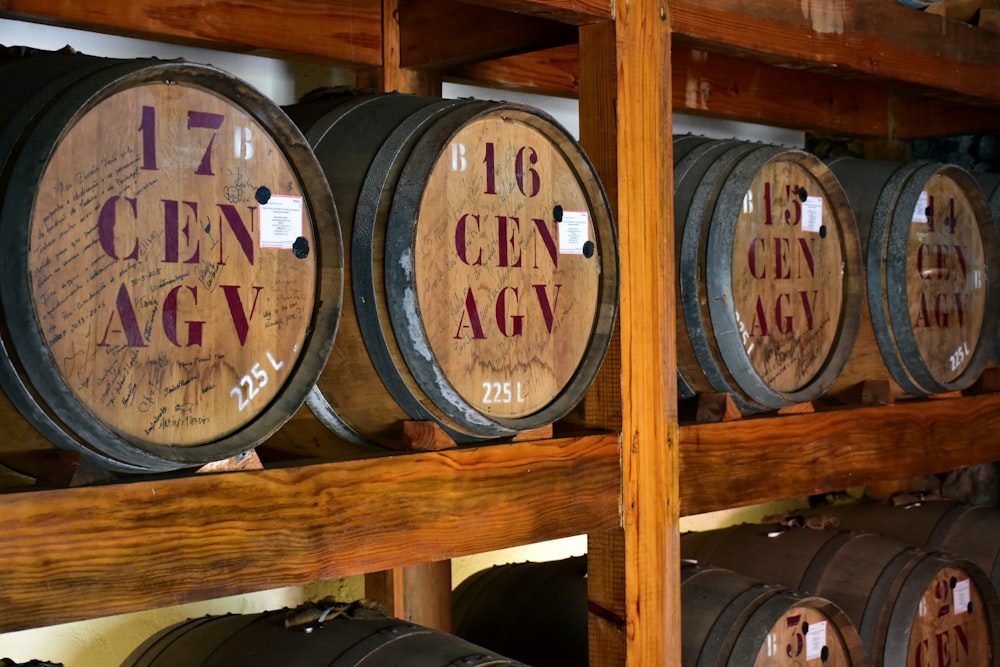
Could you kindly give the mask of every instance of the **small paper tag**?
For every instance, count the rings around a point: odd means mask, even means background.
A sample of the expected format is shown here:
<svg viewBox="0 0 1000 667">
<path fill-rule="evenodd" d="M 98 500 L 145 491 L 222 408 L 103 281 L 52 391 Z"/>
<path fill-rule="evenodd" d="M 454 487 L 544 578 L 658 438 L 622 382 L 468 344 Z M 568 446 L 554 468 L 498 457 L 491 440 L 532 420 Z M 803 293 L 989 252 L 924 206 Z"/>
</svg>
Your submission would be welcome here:
<svg viewBox="0 0 1000 667">
<path fill-rule="evenodd" d="M 821 230 L 823 218 L 823 198 L 820 196 L 808 196 L 803 206 L 803 210 L 802 227 L 803 231 L 817 233 Z"/>
<path fill-rule="evenodd" d="M 929 202 L 927 191 L 922 191 L 919 196 L 913 212 L 912 221 L 914 223 L 928 223 L 927 210 Z"/>
<path fill-rule="evenodd" d="M 954 614 L 967 613 L 971 599 L 970 580 L 966 579 L 957 582 L 953 591 Z"/>
<path fill-rule="evenodd" d="M 821 658 L 823 649 L 826 645 L 827 621 L 822 621 L 809 624 L 806 636 L 806 660 L 809 661 Z"/>
<path fill-rule="evenodd" d="M 296 239 L 302 236 L 303 226 L 303 197 L 299 196 L 277 195 L 272 195 L 266 204 L 260 206 L 260 240 L 259 244 L 261 248 L 270 248 L 291 249 Z"/>
<path fill-rule="evenodd" d="M 558 224 L 559 234 L 559 254 L 567 254 L 582 255 L 584 251 L 584 246 L 589 239 L 589 217 L 587 211 L 564 211 L 562 219 Z"/>
</svg>

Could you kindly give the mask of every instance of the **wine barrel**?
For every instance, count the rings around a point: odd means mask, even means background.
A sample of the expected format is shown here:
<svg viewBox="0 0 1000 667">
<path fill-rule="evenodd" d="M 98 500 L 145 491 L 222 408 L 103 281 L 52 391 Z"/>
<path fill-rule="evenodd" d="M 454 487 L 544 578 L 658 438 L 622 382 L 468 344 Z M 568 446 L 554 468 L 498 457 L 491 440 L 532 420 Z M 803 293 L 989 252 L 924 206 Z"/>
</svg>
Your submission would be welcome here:
<svg viewBox="0 0 1000 667">
<path fill-rule="evenodd" d="M 169 470 L 226 458 L 252 448 L 278 429 L 305 400 L 329 354 L 339 317 L 343 262 L 337 217 L 329 185 L 301 133 L 280 109 L 246 84 L 216 68 L 177 61 L 108 59 L 68 54 L 39 54 L 6 62 L 0 70 L 4 98 L 0 103 L 0 230 L 9 245 L 0 268 L 0 302 L 2 309 L 0 380 L 7 400 L 48 442 L 98 458 L 108 468 L 130 471 Z"/>
<path fill-rule="evenodd" d="M 453 595 L 454 632 L 458 636 L 536 667 L 574 667 L 588 664 L 587 619 L 587 559 L 585 555 L 552 561 L 503 564 L 479 571 L 466 578 L 455 589 Z"/>
<path fill-rule="evenodd" d="M 813 661 L 826 667 L 837 667 L 867 664 L 863 646 L 856 628 L 841 609 L 827 599 L 799 594 L 784 587 L 760 582 L 727 569 L 710 566 L 687 564 L 681 570 L 682 662 L 685 667 L 777 667 L 807 664 Z"/>
<path fill-rule="evenodd" d="M 774 409 L 819 398 L 831 386 L 848 358 L 857 332 L 863 293 L 860 246 L 852 211 L 836 178 L 820 160 L 804 151 L 732 140 L 693 141 L 686 136 L 675 138 L 674 213 L 677 252 L 677 356 L 679 396 L 687 398 L 703 392 L 729 392 L 742 410 Z"/>
<path fill-rule="evenodd" d="M 813 509 L 809 514 L 835 520 L 839 528 L 873 532 L 895 540 L 946 552 L 973 562 L 989 575 L 995 590 L 1000 591 L 1000 508 L 969 505 L 949 500 L 926 500 L 902 506 L 895 506 L 889 503 L 861 502 Z"/>
<path fill-rule="evenodd" d="M 866 664 L 863 647 L 856 629 L 843 611 L 826 599 L 800 595 L 780 586 L 762 583 L 729 570 L 686 563 L 681 568 L 682 664 L 686 667 L 773 667 L 799 665 L 815 660 L 828 667 Z M 588 664 L 586 555 L 557 561 L 500 565 L 474 574 L 457 586 L 454 596 L 455 633 L 462 637 L 538 667 L 574 667 Z"/>
<path fill-rule="evenodd" d="M 803 528 L 789 529 L 774 525 L 741 525 L 719 530 L 685 534 L 680 542 L 683 557 L 734 570 L 748 576 L 826 598 L 842 608 L 860 632 L 870 666 L 877 667 L 957 664 L 998 665 L 997 624 L 1000 602 L 986 574 L 972 562 L 868 533 Z"/>
<path fill-rule="evenodd" d="M 345 440 L 385 447 L 403 446 L 402 424 L 408 420 L 434 422 L 459 444 L 503 437 L 550 424 L 570 411 L 589 388 L 607 350 L 617 310 L 618 280 L 617 241 L 609 206 L 597 175 L 577 143 L 554 120 L 538 110 L 515 104 L 388 94 L 314 100 L 285 109 L 304 131 L 333 188 L 348 258 L 349 290 L 334 352 L 307 403 L 324 423 Z"/>
<path fill-rule="evenodd" d="M 357 614 L 350 606 L 334 605 L 327 608 L 272 611 L 254 614 L 211 616 L 185 621 L 160 631 L 134 650 L 123 663 L 122 667 L 285 667 L 440 667 L 466 666 L 473 667 L 525 666 L 517 662 L 443 632 L 373 613 Z"/>
<path fill-rule="evenodd" d="M 1000 288 L 991 270 L 998 266 L 997 235 L 982 189 L 967 171 L 953 165 L 919 162 L 900 164 L 838 157 L 828 163 L 845 188 L 856 214 L 866 256 L 867 296 L 866 322 L 858 343 L 859 355 L 848 363 L 835 391 L 866 379 L 890 379 L 905 395 L 922 396 L 966 389 L 980 377 L 996 340 L 1000 311 Z"/>
</svg>

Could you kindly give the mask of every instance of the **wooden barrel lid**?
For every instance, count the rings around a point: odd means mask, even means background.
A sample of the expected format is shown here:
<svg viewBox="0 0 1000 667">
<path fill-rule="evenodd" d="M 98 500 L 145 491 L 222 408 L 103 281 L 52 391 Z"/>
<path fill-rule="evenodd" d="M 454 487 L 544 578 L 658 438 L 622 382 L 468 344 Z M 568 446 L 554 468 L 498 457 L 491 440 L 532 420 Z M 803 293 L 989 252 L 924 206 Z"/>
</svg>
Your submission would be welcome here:
<svg viewBox="0 0 1000 667">
<path fill-rule="evenodd" d="M 804 151 L 771 146 L 737 147 L 727 151 L 703 177 L 709 182 L 719 179 L 718 194 L 711 206 L 709 227 L 702 261 L 705 273 L 704 300 L 699 306 L 703 322 L 711 323 L 708 344 L 702 356 L 712 355 L 725 381 L 717 390 L 737 392 L 748 407 L 774 408 L 818 398 L 833 382 L 849 356 L 858 329 L 863 292 L 860 244 L 853 215 L 839 182 L 822 162 Z M 680 271 L 687 271 L 682 255 Z"/>
<path fill-rule="evenodd" d="M 38 186 L 33 202 L 11 187 L 5 197 L 4 226 L 16 250 L 5 275 L 15 279 L 5 286 L 5 309 L 18 303 L 34 314 L 32 322 L 10 327 L 20 357 L 51 362 L 29 364 L 32 386 L 62 421 L 98 447 L 150 453 L 167 461 L 211 460 L 254 445 L 276 429 L 301 403 L 328 355 L 339 312 L 342 262 L 336 216 L 326 181 L 293 124 L 260 95 L 222 72 L 204 66 L 148 61 L 109 68 L 67 93 L 32 133 L 46 160 L 36 177 Z M 81 405 L 94 418 L 91 425 L 81 412 Z"/>
<path fill-rule="evenodd" d="M 876 274 L 885 278 L 880 293 L 896 351 L 918 394 L 964 389 L 977 379 L 997 333 L 996 288 L 990 281 L 990 257 L 996 257 L 995 229 L 982 189 L 965 171 L 955 166 L 933 165 L 915 166 L 899 192 L 883 242 L 885 264 Z M 869 273 L 878 259 L 871 246 L 876 240 L 874 223 L 869 248 Z"/>
<path fill-rule="evenodd" d="M 765 640 L 760 646 L 752 667 L 788 667 L 806 664 L 816 661 L 824 667 L 849 667 L 863 664 L 863 651 L 856 633 L 844 614 L 831 603 L 821 599 L 805 599 L 802 604 L 788 609 L 769 629 Z M 857 643 L 848 642 L 841 630 L 845 622 L 852 631 L 852 637 Z M 825 609 L 831 609 L 838 614 L 838 620 L 832 620 Z"/>
<path fill-rule="evenodd" d="M 912 622 L 905 635 L 894 634 L 897 629 L 890 625 L 886 650 L 886 665 L 891 663 L 890 656 L 903 656 L 901 643 L 906 642 L 905 661 L 899 660 L 899 665 L 945 665 L 949 664 L 990 665 L 994 664 L 996 634 L 993 628 L 996 621 L 987 605 L 976 581 L 971 579 L 968 572 L 958 567 L 941 567 L 933 579 L 920 594 L 919 602 L 912 607 L 915 611 Z"/>
<path fill-rule="evenodd" d="M 386 283 L 393 326 L 408 367 L 424 391 L 448 411 L 460 426 L 480 428 L 483 417 L 503 428 L 521 430 L 549 423 L 570 410 L 589 386 L 607 348 L 617 306 L 617 248 L 609 207 L 596 175 L 575 141 L 549 117 L 526 107 L 502 104 L 469 116 L 438 124 L 422 137 L 400 179 L 393 201 L 386 239 Z"/>
</svg>

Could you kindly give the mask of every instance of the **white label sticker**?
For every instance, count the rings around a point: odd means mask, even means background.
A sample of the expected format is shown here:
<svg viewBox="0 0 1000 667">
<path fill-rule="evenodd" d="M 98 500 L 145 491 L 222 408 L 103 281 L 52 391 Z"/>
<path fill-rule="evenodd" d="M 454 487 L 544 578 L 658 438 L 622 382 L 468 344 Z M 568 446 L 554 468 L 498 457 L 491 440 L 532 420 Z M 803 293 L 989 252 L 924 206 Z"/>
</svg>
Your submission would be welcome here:
<svg viewBox="0 0 1000 667">
<path fill-rule="evenodd" d="M 802 225 L 803 231 L 810 232 L 819 232 L 822 226 L 823 214 L 823 198 L 820 196 L 808 196 L 803 206 L 803 216 Z"/>
<path fill-rule="evenodd" d="M 297 238 L 302 237 L 303 223 L 303 197 L 299 196 L 277 195 L 272 195 L 267 203 L 260 206 L 260 248 L 273 248 L 290 249 Z"/>
<path fill-rule="evenodd" d="M 970 590 L 970 580 L 962 580 L 957 582 L 953 591 L 953 600 L 956 614 L 967 613 L 971 599 Z"/>
<path fill-rule="evenodd" d="M 562 219 L 558 224 L 559 234 L 559 254 L 570 254 L 579 255 L 583 254 L 584 245 L 589 239 L 588 211 L 564 211 Z"/>
<path fill-rule="evenodd" d="M 927 191 L 922 191 L 919 196 L 913 212 L 912 223 L 928 223 L 927 210 L 929 202 Z"/>
<path fill-rule="evenodd" d="M 809 624 L 806 636 L 806 660 L 809 661 L 821 658 L 823 649 L 826 645 L 827 621 L 823 621 Z"/>
</svg>

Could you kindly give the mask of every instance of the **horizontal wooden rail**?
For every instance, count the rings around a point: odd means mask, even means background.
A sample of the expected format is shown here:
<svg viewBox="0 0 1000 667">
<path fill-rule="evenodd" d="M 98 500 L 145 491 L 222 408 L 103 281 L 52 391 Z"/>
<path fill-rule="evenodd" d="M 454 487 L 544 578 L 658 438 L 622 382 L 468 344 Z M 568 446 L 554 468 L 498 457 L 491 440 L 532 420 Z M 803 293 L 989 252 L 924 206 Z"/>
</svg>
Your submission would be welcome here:
<svg viewBox="0 0 1000 667">
<path fill-rule="evenodd" d="M 914 400 L 888 406 L 841 409 L 807 414 L 743 419 L 739 421 L 681 426 L 681 513 L 685 515 L 846 489 L 877 481 L 944 472 L 958 467 L 1000 460 L 1000 394 L 958 398 Z"/>
<path fill-rule="evenodd" d="M 591 436 L 256 471 L 145 479 L 112 485 L 0 494 L 0 605 L 0 632 L 134 611 L 340 577 L 618 527 L 620 490 L 618 435 Z"/>
</svg>

